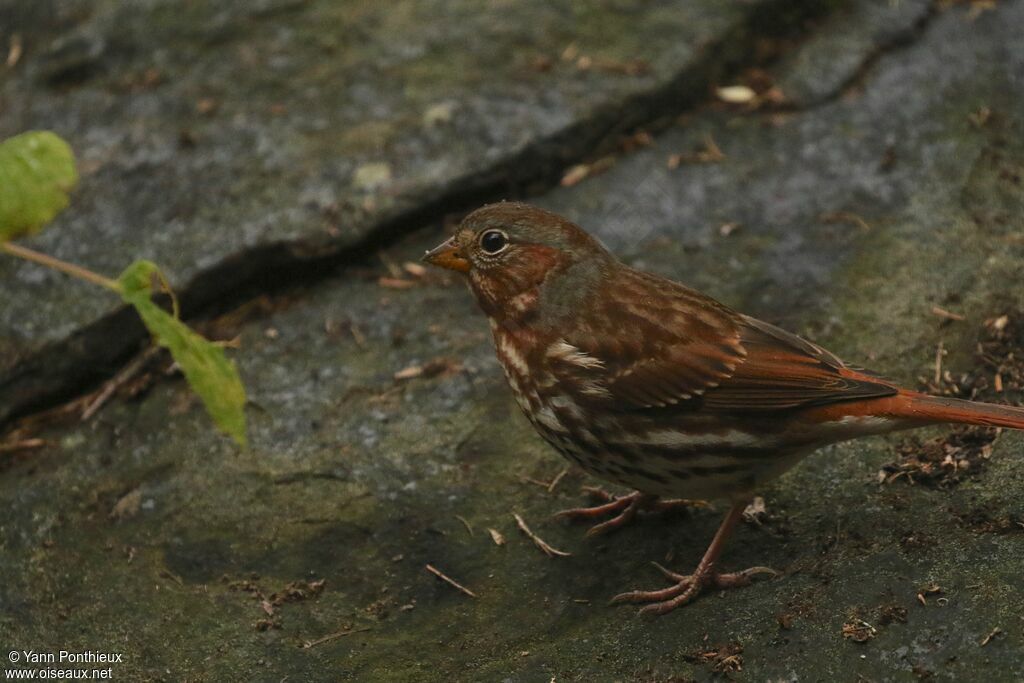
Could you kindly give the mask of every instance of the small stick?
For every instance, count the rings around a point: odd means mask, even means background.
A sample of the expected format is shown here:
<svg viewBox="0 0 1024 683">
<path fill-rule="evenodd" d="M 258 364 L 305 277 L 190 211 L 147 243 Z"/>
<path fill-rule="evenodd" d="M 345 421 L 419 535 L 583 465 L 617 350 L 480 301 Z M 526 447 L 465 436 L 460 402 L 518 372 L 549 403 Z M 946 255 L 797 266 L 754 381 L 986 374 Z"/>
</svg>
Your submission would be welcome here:
<svg viewBox="0 0 1024 683">
<path fill-rule="evenodd" d="M 110 398 L 119 389 L 132 379 L 157 352 L 161 350 L 160 346 L 153 345 L 140 354 L 110 380 L 104 386 L 91 402 L 84 409 L 81 416 L 83 422 L 89 421 Z"/>
<path fill-rule="evenodd" d="M 547 487 L 548 493 L 553 493 L 555 489 L 560 482 L 566 475 L 569 471 L 569 467 L 566 467 L 554 477 L 550 483 Z"/>
<path fill-rule="evenodd" d="M 540 550 L 550 557 L 558 556 L 563 557 L 571 556 L 571 553 L 558 550 L 554 548 L 544 541 L 533 532 L 532 532 L 523 519 L 518 513 L 512 513 L 519 529 L 531 539 Z"/>
<path fill-rule="evenodd" d="M 837 212 L 833 213 L 824 213 L 819 216 L 820 221 L 831 224 L 836 223 L 848 223 L 858 227 L 866 232 L 871 230 L 871 226 L 861 217 L 855 213 L 847 212 Z"/>
<path fill-rule="evenodd" d="M 371 630 L 369 627 L 336 632 L 311 641 L 305 641 L 302 646 L 302 649 L 308 649 L 326 642 L 329 642 L 354 633 L 365 632 Z"/>
<path fill-rule="evenodd" d="M 409 289 L 416 286 L 414 281 L 391 277 L 382 277 L 378 279 L 378 285 L 384 288 L 396 289 L 401 290 Z"/>
<path fill-rule="evenodd" d="M 46 445 L 45 440 L 38 438 L 31 438 L 23 440 L 0 444 L 0 453 L 11 453 L 26 450 L 40 448 Z"/>
<path fill-rule="evenodd" d="M 475 593 L 446 575 L 431 565 L 425 565 L 426 570 L 463 593 L 473 598 L 479 597 Z"/>
<path fill-rule="evenodd" d="M 471 525 L 465 518 L 460 515 L 454 515 L 456 519 L 458 519 L 465 527 L 470 536 L 474 535 L 473 529 Z"/>
<path fill-rule="evenodd" d="M 942 340 L 940 340 L 937 346 L 935 361 L 934 381 L 936 385 L 940 385 L 942 374 L 941 375 L 942 362 L 942 357 L 944 353 L 944 344 Z"/>
<path fill-rule="evenodd" d="M 997 636 L 1002 633 L 1001 627 L 996 627 L 988 634 L 987 634 L 979 644 L 980 647 L 984 647 L 990 642 Z"/>
<path fill-rule="evenodd" d="M 8 54 L 5 63 L 8 68 L 13 68 L 19 62 L 23 50 L 22 41 L 20 35 L 16 33 L 11 36 Z"/>
<path fill-rule="evenodd" d="M 932 306 L 931 312 L 936 315 L 943 318 L 954 321 L 965 321 L 965 316 L 951 312 L 938 306 Z"/>
<path fill-rule="evenodd" d="M 349 322 L 349 331 L 356 345 L 361 349 L 366 348 L 366 338 L 354 322 Z"/>
</svg>

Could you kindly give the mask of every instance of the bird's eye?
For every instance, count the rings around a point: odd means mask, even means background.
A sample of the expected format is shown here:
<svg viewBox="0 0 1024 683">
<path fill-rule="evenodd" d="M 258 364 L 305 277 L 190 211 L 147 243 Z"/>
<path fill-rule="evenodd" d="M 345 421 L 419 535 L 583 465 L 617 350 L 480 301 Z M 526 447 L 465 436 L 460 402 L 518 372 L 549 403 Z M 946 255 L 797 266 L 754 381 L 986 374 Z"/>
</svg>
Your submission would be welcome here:
<svg viewBox="0 0 1024 683">
<path fill-rule="evenodd" d="M 486 230 L 481 236 L 479 241 L 481 249 L 487 254 L 491 255 L 495 255 L 506 249 L 509 243 L 507 235 L 503 232 L 499 230 Z"/>
</svg>

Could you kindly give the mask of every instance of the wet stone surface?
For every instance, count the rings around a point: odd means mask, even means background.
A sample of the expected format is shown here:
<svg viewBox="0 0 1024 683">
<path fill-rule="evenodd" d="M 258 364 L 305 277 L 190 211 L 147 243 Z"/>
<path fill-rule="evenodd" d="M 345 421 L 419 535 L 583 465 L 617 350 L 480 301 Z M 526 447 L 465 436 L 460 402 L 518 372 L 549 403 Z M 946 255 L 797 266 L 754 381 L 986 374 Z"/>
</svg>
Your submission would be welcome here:
<svg viewBox="0 0 1024 683">
<path fill-rule="evenodd" d="M 714 595 L 653 621 L 605 602 L 623 589 L 661 587 L 651 559 L 685 572 L 695 566 L 724 509 L 648 518 L 609 537 L 585 540 L 582 527 L 551 520 L 551 513 L 581 503 L 580 484 L 596 483 L 571 470 L 550 493 L 544 486 L 565 467 L 516 410 L 493 355 L 485 323 L 461 283 L 447 275 L 396 273 L 410 288 L 381 287 L 380 280 L 442 238 L 440 230 L 412 235 L 370 264 L 275 301 L 239 327 L 243 349 L 235 354 L 252 397 L 250 450 L 240 453 L 215 433 L 181 381 L 162 381 L 140 400 L 113 402 L 89 423 L 44 431 L 52 446 L 7 462 L 0 474 L 0 498 L 8 512 L 0 526 L 0 640 L 35 649 L 114 648 L 126 653 L 117 675 L 138 680 L 658 680 L 813 680 L 1020 679 L 1024 674 L 1020 559 L 1024 550 L 1024 437 L 1001 434 L 984 469 L 949 490 L 877 481 L 878 469 L 894 459 L 897 439 L 870 439 L 822 450 L 764 491 L 767 518 L 741 527 L 722 560 L 726 569 L 770 565 L 784 576 L 720 596 Z M 1024 51 L 1014 29 L 1024 21 L 1024 3 L 1010 1 L 971 19 L 963 7 L 936 12 L 909 45 L 874 58 L 857 93 L 824 101 L 808 111 L 748 112 L 712 106 L 697 111 L 597 177 L 532 199 L 577 219 L 632 264 L 680 279 L 737 308 L 807 335 L 847 358 L 913 386 L 931 374 L 940 339 L 951 372 L 974 371 L 984 320 L 1024 309 L 1024 165 Z M 512 514 L 520 513 L 538 535 L 571 557 L 549 559 L 516 529 Z M 668 157 L 705 150 L 709 136 L 726 158 L 668 168 Z M 807 61 L 794 54 L 775 75 L 777 83 L 800 82 Z M 429 563 L 476 593 L 470 598 L 425 571 Z M 966 316 L 955 323 L 931 313 L 934 305 Z"/>
</svg>

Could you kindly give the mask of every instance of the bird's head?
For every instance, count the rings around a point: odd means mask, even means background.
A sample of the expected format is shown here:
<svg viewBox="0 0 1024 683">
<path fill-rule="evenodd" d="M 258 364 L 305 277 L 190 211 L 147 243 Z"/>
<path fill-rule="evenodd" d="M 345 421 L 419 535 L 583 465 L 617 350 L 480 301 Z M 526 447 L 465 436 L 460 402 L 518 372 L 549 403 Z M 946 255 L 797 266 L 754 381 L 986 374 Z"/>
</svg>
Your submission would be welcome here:
<svg viewBox="0 0 1024 683">
<path fill-rule="evenodd" d="M 484 206 L 467 216 L 452 237 L 425 255 L 424 260 L 428 263 L 466 274 L 472 291 L 484 312 L 497 321 L 518 321 L 539 315 L 550 318 L 572 313 L 572 307 L 580 302 L 599 280 L 604 270 L 616 262 L 599 242 L 579 227 L 554 213 L 521 203 L 502 202 Z"/>
</svg>

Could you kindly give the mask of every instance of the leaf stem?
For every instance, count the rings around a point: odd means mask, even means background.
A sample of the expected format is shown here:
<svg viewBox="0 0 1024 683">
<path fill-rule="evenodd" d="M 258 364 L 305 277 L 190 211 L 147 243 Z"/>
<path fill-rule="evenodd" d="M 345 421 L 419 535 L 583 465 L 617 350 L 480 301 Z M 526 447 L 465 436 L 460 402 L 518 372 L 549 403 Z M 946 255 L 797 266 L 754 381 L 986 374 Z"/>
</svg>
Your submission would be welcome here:
<svg viewBox="0 0 1024 683">
<path fill-rule="evenodd" d="M 1 242 L 0 250 L 17 257 L 42 265 L 69 275 L 120 293 L 122 288 L 118 282 L 82 267 L 10 242 Z"/>
</svg>

